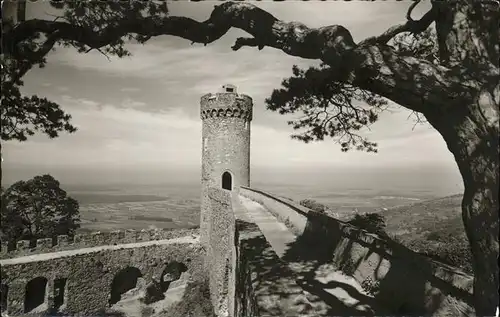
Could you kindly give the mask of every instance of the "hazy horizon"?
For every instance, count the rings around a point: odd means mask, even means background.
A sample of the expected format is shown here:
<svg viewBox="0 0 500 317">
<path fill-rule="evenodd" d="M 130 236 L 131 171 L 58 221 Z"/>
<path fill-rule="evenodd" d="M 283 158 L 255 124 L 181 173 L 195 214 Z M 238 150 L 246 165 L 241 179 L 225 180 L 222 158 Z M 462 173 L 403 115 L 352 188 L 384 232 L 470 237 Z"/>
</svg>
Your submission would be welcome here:
<svg viewBox="0 0 500 317">
<path fill-rule="evenodd" d="M 86 171 L 70 170 L 64 171 L 48 168 L 43 173 L 49 173 L 61 182 L 61 186 L 68 194 L 79 202 L 82 222 L 81 232 L 127 229 L 162 228 L 181 228 L 199 224 L 201 176 L 200 169 L 160 171 L 154 169 L 147 172 L 115 170 Z M 425 166 L 401 167 L 389 167 L 376 169 L 370 168 L 331 168 L 305 167 L 293 169 L 255 167 L 251 169 L 251 187 L 263 190 L 295 200 L 312 199 L 324 204 L 340 215 L 347 216 L 353 212 L 383 212 L 388 208 L 411 204 L 417 202 L 461 193 L 463 189 L 461 178 L 455 169 Z M 26 179 L 32 177 L 27 170 L 23 170 Z M 15 174 L 11 169 L 6 176 L 11 178 Z"/>
<path fill-rule="evenodd" d="M 413 191 L 417 190 L 435 192 L 437 197 L 461 193 L 463 185 L 458 169 L 440 166 L 426 166 L 373 168 L 361 167 L 341 167 L 337 168 L 327 167 L 303 167 L 299 168 L 255 167 L 251 168 L 251 185 L 258 188 L 266 185 L 277 186 L 287 186 L 291 188 L 305 188 L 309 187 L 329 189 L 333 192 L 345 189 L 365 189 L 371 187 L 382 191 L 388 188 L 397 188 L 403 191 L 407 189 Z M 167 185 L 176 185 L 196 188 L 200 187 L 201 169 L 201 167 L 170 170 L 159 170 L 155 169 L 147 170 L 125 170 L 121 169 L 107 170 L 47 168 L 15 170 L 17 169 L 3 170 L 3 185 L 8 186 L 19 180 L 26 180 L 36 175 L 50 174 L 60 181 L 62 187 L 70 190 L 88 187 L 92 189 L 116 187 L 121 188 L 143 188 Z M 146 191 L 142 194 L 153 194 Z"/>
</svg>

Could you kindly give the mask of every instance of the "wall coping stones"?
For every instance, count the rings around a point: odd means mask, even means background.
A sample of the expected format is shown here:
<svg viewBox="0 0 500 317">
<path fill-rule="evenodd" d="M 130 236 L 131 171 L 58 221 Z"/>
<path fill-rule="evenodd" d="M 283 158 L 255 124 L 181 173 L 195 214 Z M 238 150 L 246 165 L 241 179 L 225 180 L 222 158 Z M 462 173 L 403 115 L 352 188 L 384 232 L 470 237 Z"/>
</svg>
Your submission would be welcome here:
<svg viewBox="0 0 500 317">
<path fill-rule="evenodd" d="M 320 213 L 300 205 L 296 202 L 284 199 L 264 191 L 242 186 L 240 188 L 259 194 L 283 204 L 300 214 L 312 220 L 315 218 L 323 225 L 322 229 L 333 228 L 338 228 L 338 233 L 343 237 L 351 239 L 370 249 L 375 249 L 376 252 L 383 252 L 389 255 L 400 258 L 407 258 L 409 263 L 412 263 L 417 269 L 430 268 L 434 276 L 452 283 L 456 287 L 464 290 L 468 292 L 472 292 L 473 277 L 460 270 L 460 269 L 435 260 L 415 252 L 396 242 L 352 225 L 348 223 L 334 218 L 326 214 Z M 457 284 L 456 280 L 462 280 Z M 318 227 L 313 229 L 317 231 Z M 426 265 L 419 265 L 419 263 L 424 264 Z"/>
</svg>

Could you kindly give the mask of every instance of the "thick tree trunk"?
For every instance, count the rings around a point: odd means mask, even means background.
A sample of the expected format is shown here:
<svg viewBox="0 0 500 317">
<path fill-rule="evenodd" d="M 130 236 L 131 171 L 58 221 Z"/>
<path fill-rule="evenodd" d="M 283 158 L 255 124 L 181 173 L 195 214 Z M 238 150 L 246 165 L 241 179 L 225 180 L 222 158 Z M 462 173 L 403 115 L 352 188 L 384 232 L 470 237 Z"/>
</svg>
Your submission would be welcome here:
<svg viewBox="0 0 500 317">
<path fill-rule="evenodd" d="M 450 150 L 454 156 L 464 181 L 465 190 L 462 205 L 462 218 L 473 256 L 475 309 L 477 316 L 494 316 L 499 303 L 498 289 L 499 285 L 498 260 L 499 252 L 499 133 L 498 85 L 494 94 L 486 93 L 480 94 L 475 103 L 463 109 L 462 114 L 458 111 L 437 117 L 428 116 L 429 121 L 443 136 Z"/>
<path fill-rule="evenodd" d="M 498 294 L 499 280 L 498 267 L 499 245 L 499 202 L 499 109 L 500 87 L 498 77 L 498 6 L 494 2 L 457 0 L 459 1 L 434 1 L 433 5 L 437 11 L 435 22 L 442 65 L 461 70 L 460 79 L 462 83 L 457 92 L 448 102 L 461 96 L 470 100 L 462 104 L 454 102 L 452 106 L 444 107 L 436 117 L 432 116 L 429 121 L 443 136 L 450 150 L 454 155 L 464 182 L 465 189 L 462 205 L 462 217 L 473 256 L 475 308 L 477 316 L 494 316 L 498 305 Z"/>
<path fill-rule="evenodd" d="M 498 295 L 499 282 L 498 265 L 499 245 L 498 236 L 499 232 L 498 195 L 498 162 L 493 163 L 484 174 L 475 171 L 473 166 L 466 167 L 466 162 L 461 161 L 458 165 L 463 165 L 460 169 L 464 179 L 465 190 L 462 202 L 462 216 L 465 228 L 470 244 L 473 257 L 474 281 L 474 293 L 476 313 L 479 316 L 494 316 L 496 308 L 499 304 Z M 477 158 L 483 161 L 493 161 L 493 155 L 498 155 L 498 153 L 490 155 L 485 154 Z"/>
</svg>

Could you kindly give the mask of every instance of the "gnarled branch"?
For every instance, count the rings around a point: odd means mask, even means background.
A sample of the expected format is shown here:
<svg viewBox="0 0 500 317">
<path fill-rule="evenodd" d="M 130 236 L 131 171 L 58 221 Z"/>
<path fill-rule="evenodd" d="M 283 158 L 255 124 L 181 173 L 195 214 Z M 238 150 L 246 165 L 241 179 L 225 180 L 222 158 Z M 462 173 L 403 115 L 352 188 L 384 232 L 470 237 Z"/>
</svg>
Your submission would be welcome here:
<svg viewBox="0 0 500 317">
<path fill-rule="evenodd" d="M 421 111 L 433 104 L 432 99 L 449 89 L 452 85 L 447 78 L 447 69 L 413 57 L 405 56 L 398 56 L 396 52 L 379 41 L 375 43 L 364 41 L 357 45 L 347 29 L 339 25 L 334 25 L 317 28 L 309 28 L 301 23 L 280 21 L 269 13 L 252 4 L 241 2 L 226 2 L 215 7 L 209 19 L 201 23 L 190 18 L 170 16 L 164 18 L 150 17 L 136 17 L 124 20 L 115 26 L 109 26 L 97 32 L 90 28 L 58 21 L 31 20 L 21 23 L 3 36 L 5 50 L 14 56 L 19 53 L 16 45 L 36 33 L 56 34 L 59 40 L 71 43 L 76 42 L 85 44 L 90 48 L 99 48 L 113 43 L 127 34 L 136 34 L 144 36 L 173 35 L 198 43 L 211 43 L 223 36 L 232 27 L 239 28 L 251 34 L 253 38 L 239 38 L 233 46 L 234 51 L 246 45 L 261 48 L 267 46 L 282 50 L 289 55 L 311 59 L 319 59 L 331 66 L 336 73 L 335 80 L 359 85 L 363 88 L 393 100 L 416 111 Z M 412 91 L 408 95 L 396 92 L 406 82 L 412 84 L 405 88 Z M 432 16 L 432 11 L 422 18 L 428 22 Z M 415 22 L 408 21 L 407 28 Z M 419 24 L 421 29 L 427 24 Z"/>
<path fill-rule="evenodd" d="M 403 24 L 397 25 L 390 28 L 381 35 L 372 37 L 365 39 L 362 43 L 368 44 L 369 43 L 375 43 L 386 44 L 397 35 L 401 33 L 408 32 L 415 34 L 420 33 L 424 31 L 435 21 L 436 17 L 437 11 L 434 6 L 419 20 L 413 20 L 411 17 L 411 13 L 416 6 L 422 0 L 417 0 L 412 3 L 409 8 L 406 16 L 407 22 Z"/>
<path fill-rule="evenodd" d="M 214 42 L 225 34 L 232 27 L 239 28 L 254 36 L 253 40 L 239 39 L 232 48 L 238 49 L 244 46 L 267 46 L 279 49 L 290 55 L 313 59 L 320 59 L 328 63 L 356 47 L 351 35 L 348 30 L 341 26 L 335 25 L 314 29 L 297 22 L 286 23 L 277 19 L 269 13 L 252 4 L 240 2 L 227 2 L 215 7 L 209 19 L 203 22 L 199 22 L 190 18 L 171 16 L 161 19 L 153 17 L 146 17 L 123 20 L 119 25 L 108 27 L 98 33 L 88 27 L 73 25 L 63 21 L 51 21 L 36 19 L 29 20 L 19 24 L 12 30 L 3 34 L 2 39 L 3 43 L 2 52 L 16 57 L 17 52 L 16 48 L 17 44 L 28 39 L 38 32 L 49 34 L 58 31 L 59 40 L 82 43 L 91 48 L 99 48 L 110 44 L 124 36 L 131 33 L 146 36 L 173 35 L 198 43 L 208 44 Z"/>
</svg>

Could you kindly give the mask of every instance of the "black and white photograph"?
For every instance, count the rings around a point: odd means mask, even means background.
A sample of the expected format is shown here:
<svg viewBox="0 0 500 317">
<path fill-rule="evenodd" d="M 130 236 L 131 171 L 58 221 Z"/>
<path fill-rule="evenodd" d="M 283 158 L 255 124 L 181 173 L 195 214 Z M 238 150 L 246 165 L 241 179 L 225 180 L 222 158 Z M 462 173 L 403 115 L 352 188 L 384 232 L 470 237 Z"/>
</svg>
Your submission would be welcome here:
<svg viewBox="0 0 500 317">
<path fill-rule="evenodd" d="M 216 1 L 106 0 L 1 0 L 1 139 L 0 274 L 1 316 L 238 317 L 432 316 L 437 317 L 499 317 L 500 6 L 497 0 Z"/>
</svg>

